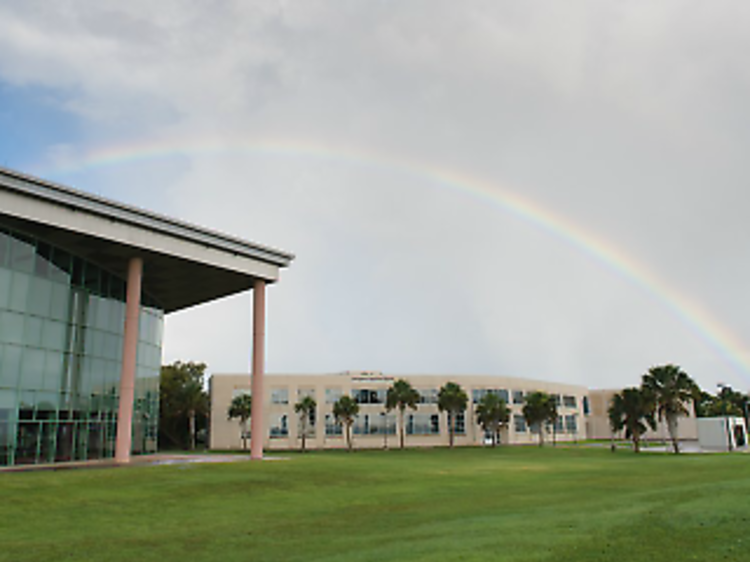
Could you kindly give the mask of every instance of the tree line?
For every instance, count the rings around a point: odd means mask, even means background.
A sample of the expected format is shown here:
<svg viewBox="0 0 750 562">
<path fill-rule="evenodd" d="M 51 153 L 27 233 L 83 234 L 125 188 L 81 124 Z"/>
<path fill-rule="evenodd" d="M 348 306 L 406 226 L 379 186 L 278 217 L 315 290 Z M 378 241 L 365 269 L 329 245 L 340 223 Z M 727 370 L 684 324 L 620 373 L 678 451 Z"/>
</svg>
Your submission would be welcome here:
<svg viewBox="0 0 750 562">
<path fill-rule="evenodd" d="M 716 396 L 700 389 L 696 382 L 677 365 L 668 364 L 651 368 L 642 377 L 641 386 L 626 388 L 613 396 L 608 409 L 609 422 L 613 433 L 624 430 L 626 438 L 632 441 L 634 451 L 639 453 L 642 439 L 648 428 L 656 430 L 658 421 L 663 421 L 666 425 L 674 454 L 680 452 L 678 436 L 678 417 L 690 414 L 688 407 L 692 402 L 697 417 L 728 416 L 744 417 L 747 428 L 748 421 L 747 396 L 733 390 L 724 385 Z"/>
</svg>

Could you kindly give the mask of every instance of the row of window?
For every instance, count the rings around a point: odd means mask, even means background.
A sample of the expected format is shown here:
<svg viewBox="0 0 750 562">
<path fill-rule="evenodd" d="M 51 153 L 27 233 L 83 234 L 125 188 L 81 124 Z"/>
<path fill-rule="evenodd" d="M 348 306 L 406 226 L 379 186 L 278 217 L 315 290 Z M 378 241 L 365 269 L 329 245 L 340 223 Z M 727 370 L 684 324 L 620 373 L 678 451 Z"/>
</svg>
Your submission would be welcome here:
<svg viewBox="0 0 750 562">
<path fill-rule="evenodd" d="M 387 395 L 387 389 L 381 388 L 351 389 L 351 397 L 359 404 L 385 404 Z M 472 389 L 472 402 L 477 405 L 485 395 L 494 394 L 498 396 L 507 403 L 509 403 L 509 392 L 505 389 Z M 438 389 L 417 389 L 420 397 L 419 404 L 438 404 Z M 271 401 L 275 404 L 289 404 L 289 392 L 287 388 L 278 387 L 271 390 Z M 576 396 L 551 394 L 558 406 L 562 406 L 566 408 L 577 408 Z M 343 394 L 341 388 L 325 388 L 325 403 L 330 404 L 335 403 Z M 512 404 L 523 404 L 525 400 L 525 393 L 521 391 L 512 391 Z M 314 396 L 314 389 L 309 389 L 298 390 L 298 400 L 305 396 Z"/>
<path fill-rule="evenodd" d="M 569 433 L 574 434 L 578 433 L 578 423 L 576 415 L 566 415 L 557 417 L 555 424 L 546 428 L 548 430 L 553 430 L 558 433 Z M 520 415 L 514 415 L 513 417 L 514 429 L 516 433 L 523 433 L 528 432 L 529 428 L 524 416 Z"/>
</svg>

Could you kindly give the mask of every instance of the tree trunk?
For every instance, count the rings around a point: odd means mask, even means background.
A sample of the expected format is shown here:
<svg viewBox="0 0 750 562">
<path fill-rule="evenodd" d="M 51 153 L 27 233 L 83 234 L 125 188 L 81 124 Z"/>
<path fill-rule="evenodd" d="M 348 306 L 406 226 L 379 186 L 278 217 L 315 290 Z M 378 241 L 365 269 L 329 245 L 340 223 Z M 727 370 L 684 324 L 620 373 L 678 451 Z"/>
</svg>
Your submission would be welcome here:
<svg viewBox="0 0 750 562">
<path fill-rule="evenodd" d="M 404 410 L 402 407 L 399 412 L 400 421 L 399 422 L 399 429 L 400 449 L 404 449 L 405 438 L 404 415 Z"/>
<path fill-rule="evenodd" d="M 195 411 L 191 410 L 189 413 L 189 423 L 190 445 L 190 451 L 195 449 Z"/>
<path fill-rule="evenodd" d="M 302 428 L 302 442 L 301 444 L 302 448 L 302 452 L 304 453 L 306 449 L 306 420 L 304 416 L 307 415 L 303 413 L 302 422 L 301 424 Z"/>
<path fill-rule="evenodd" d="M 676 416 L 669 416 L 666 420 L 669 434 L 672 443 L 674 454 L 680 454 L 679 444 L 677 436 L 677 429 L 678 421 Z"/>
<path fill-rule="evenodd" d="M 243 450 L 247 450 L 247 421 L 248 420 L 245 419 L 241 420 L 241 430 L 242 434 Z"/>
<path fill-rule="evenodd" d="M 633 436 L 634 452 L 639 454 L 640 450 L 640 435 L 636 433 Z"/>
<path fill-rule="evenodd" d="M 352 449 L 351 434 L 351 424 L 347 422 L 346 427 L 346 436 L 348 448 L 348 450 L 350 453 Z"/>
<path fill-rule="evenodd" d="M 544 443 L 544 427 L 542 423 L 540 423 L 538 427 L 539 427 L 539 447 L 543 447 Z"/>
<path fill-rule="evenodd" d="M 455 423 L 455 419 L 456 417 L 454 413 L 451 413 L 450 419 L 449 436 L 449 447 L 453 449 L 454 443 Z"/>
</svg>

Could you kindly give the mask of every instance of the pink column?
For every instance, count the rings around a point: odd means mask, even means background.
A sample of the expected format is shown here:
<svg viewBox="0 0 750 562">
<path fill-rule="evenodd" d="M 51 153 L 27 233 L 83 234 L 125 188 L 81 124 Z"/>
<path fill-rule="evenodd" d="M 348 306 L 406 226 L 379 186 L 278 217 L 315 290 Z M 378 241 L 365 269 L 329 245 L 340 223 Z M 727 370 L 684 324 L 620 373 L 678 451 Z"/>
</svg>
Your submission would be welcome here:
<svg viewBox="0 0 750 562">
<path fill-rule="evenodd" d="M 142 273 L 143 263 L 141 258 L 134 257 L 130 260 L 128 270 L 127 290 L 122 363 L 120 386 L 115 458 L 117 463 L 128 463 L 130 459 L 134 394 L 137 348 L 138 339 Z"/>
<path fill-rule="evenodd" d="M 251 460 L 262 460 L 263 456 L 264 424 L 264 402 L 263 385 L 264 363 L 265 315 L 265 281 L 256 278 L 253 289 L 253 338 L 252 361 L 252 380 L 251 443 Z"/>
</svg>

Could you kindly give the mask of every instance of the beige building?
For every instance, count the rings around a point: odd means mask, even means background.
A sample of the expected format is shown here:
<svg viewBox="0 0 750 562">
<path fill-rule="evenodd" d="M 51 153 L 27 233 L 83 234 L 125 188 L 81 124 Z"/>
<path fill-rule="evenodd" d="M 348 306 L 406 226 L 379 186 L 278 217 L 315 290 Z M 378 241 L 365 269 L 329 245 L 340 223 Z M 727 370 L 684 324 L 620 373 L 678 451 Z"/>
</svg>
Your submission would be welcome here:
<svg viewBox="0 0 750 562">
<path fill-rule="evenodd" d="M 558 441 L 572 441 L 586 438 L 586 425 L 584 418 L 588 390 L 582 386 L 496 376 L 450 375 L 389 375 L 378 372 L 350 371 L 344 373 L 315 375 L 265 374 L 264 401 L 264 449 L 291 449 L 301 447 L 300 418 L 294 411 L 294 405 L 305 396 L 313 396 L 318 406 L 309 419 L 306 445 L 311 448 L 344 448 L 346 444 L 342 428 L 336 424 L 332 412 L 333 403 L 343 395 L 350 395 L 360 404 L 360 411 L 353 428 L 353 443 L 355 448 L 371 448 L 394 447 L 398 445 L 398 416 L 396 411 L 385 412 L 386 390 L 399 378 L 407 379 L 420 395 L 420 402 L 416 410 L 407 409 L 404 419 L 407 446 L 443 446 L 448 444 L 449 437 L 447 415 L 438 411 L 437 400 L 439 387 L 450 381 L 459 383 L 469 397 L 467 411 L 457 417 L 456 445 L 482 445 L 487 438 L 476 420 L 475 406 L 485 393 L 496 393 L 507 402 L 512 412 L 510 423 L 501 432 L 501 442 L 519 444 L 536 442 L 537 436 L 529 430 L 522 415 L 523 397 L 530 392 L 541 391 L 554 395 L 558 402 L 559 420 L 553 434 Z M 242 448 L 242 430 L 238 419 L 228 420 L 227 411 L 234 396 L 250 392 L 250 376 L 246 374 L 218 374 L 210 379 L 211 408 L 210 447 L 217 450 Z M 548 438 L 552 438 L 553 429 L 549 428 Z"/>
<path fill-rule="evenodd" d="M 590 439 L 610 439 L 612 435 L 607 412 L 613 396 L 621 390 L 609 389 L 593 390 L 588 391 L 590 411 L 586 419 L 586 433 Z M 679 418 L 678 427 L 678 439 L 683 440 L 698 440 L 698 427 L 692 403 L 687 405 L 690 415 Z M 656 431 L 649 429 L 643 437 L 647 440 L 664 440 L 668 438 L 667 424 L 659 420 Z M 624 430 L 613 437 L 624 439 Z"/>
</svg>

